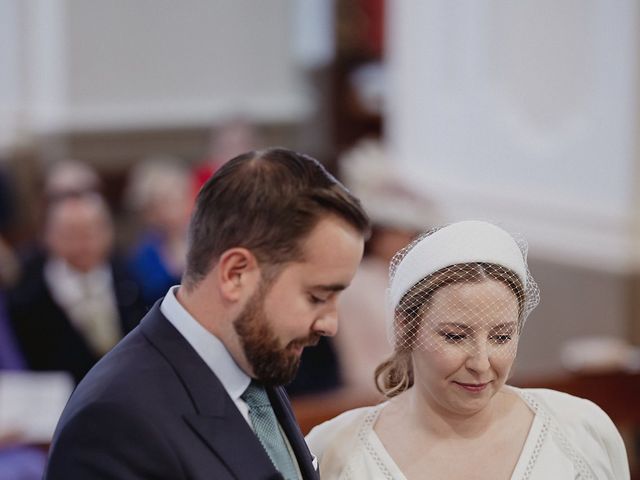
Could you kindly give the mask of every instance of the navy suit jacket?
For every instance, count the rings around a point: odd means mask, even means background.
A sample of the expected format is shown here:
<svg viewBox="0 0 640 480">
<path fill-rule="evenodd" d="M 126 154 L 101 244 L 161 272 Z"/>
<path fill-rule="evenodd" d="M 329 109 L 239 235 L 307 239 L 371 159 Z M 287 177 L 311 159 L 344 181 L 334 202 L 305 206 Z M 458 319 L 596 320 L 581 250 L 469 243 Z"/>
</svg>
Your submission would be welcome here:
<svg viewBox="0 0 640 480">
<path fill-rule="evenodd" d="M 53 438 L 45 480 L 101 479 L 169 479 L 212 480 L 239 479 L 256 480 L 281 478 L 259 441 L 216 376 L 160 311 L 158 302 L 135 329 L 98 363 L 79 384 L 64 410 Z M 294 451 L 304 479 L 319 479 L 312 462 L 312 457 L 296 422 L 285 392 L 280 387 L 267 390 L 275 413 Z"/>
<path fill-rule="evenodd" d="M 20 281 L 7 295 L 8 313 L 19 347 L 23 353 L 30 370 L 61 370 L 69 372 L 78 383 L 100 357 L 90 346 L 83 336 L 74 326 L 66 313 L 53 298 L 44 276 L 46 257 L 43 253 L 37 253 L 25 262 L 23 275 Z M 146 312 L 142 300 L 140 289 L 122 261 L 115 257 L 109 262 L 113 279 L 114 293 L 116 298 L 122 336 L 131 331 Z"/>
</svg>

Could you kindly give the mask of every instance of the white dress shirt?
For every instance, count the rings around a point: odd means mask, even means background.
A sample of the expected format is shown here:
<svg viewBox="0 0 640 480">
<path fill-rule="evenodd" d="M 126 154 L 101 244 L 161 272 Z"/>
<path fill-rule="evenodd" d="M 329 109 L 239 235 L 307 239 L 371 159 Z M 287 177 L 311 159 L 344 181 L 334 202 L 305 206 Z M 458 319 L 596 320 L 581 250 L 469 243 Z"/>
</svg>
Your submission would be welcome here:
<svg viewBox="0 0 640 480">
<path fill-rule="evenodd" d="M 98 266 L 88 272 L 77 271 L 61 258 L 51 257 L 46 262 L 44 268 L 44 279 L 55 302 L 63 309 L 72 324 L 82 335 L 96 353 L 102 355 L 112 348 L 122 337 L 122 332 L 111 270 L 108 264 Z"/>
<path fill-rule="evenodd" d="M 168 292 L 161 303 L 160 310 L 169 321 L 187 341 L 221 382 L 226 391 L 233 400 L 246 421 L 253 427 L 249 419 L 248 407 L 245 401 L 240 398 L 250 383 L 251 379 L 236 363 L 222 342 L 214 335 L 203 327 L 177 300 L 176 295 L 179 286 L 173 286 Z"/>
<path fill-rule="evenodd" d="M 163 300 L 160 307 L 161 312 L 187 341 L 217 377 L 251 428 L 255 430 L 249 416 L 249 408 L 247 404 L 241 397 L 244 392 L 251 382 L 251 378 L 238 366 L 222 342 L 214 335 L 203 327 L 178 301 L 176 295 L 179 285 L 170 288 Z M 288 439 L 280 424 L 278 425 L 282 434 L 298 474 L 298 478 L 302 478 L 297 459 Z"/>
</svg>

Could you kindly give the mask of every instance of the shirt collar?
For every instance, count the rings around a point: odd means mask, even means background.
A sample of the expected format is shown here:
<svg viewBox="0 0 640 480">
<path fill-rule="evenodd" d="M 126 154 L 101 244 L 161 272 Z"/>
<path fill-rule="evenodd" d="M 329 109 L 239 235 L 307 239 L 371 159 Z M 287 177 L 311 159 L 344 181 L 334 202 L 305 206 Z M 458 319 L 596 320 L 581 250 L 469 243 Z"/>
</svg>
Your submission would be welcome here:
<svg viewBox="0 0 640 480">
<path fill-rule="evenodd" d="M 161 303 L 160 310 L 169 321 L 187 341 L 222 383 L 229 396 L 235 401 L 239 398 L 249 385 L 251 379 L 237 364 L 220 339 L 204 328 L 179 302 L 176 297 L 179 286 L 173 286 L 168 292 Z"/>
<path fill-rule="evenodd" d="M 84 281 L 91 282 L 97 284 L 107 284 L 112 281 L 110 266 L 106 263 L 101 264 L 96 266 L 88 272 L 82 272 L 77 270 L 70 265 L 62 258 L 54 256 L 50 256 L 45 263 L 45 271 L 59 280 L 63 280 L 69 282 L 78 283 Z"/>
</svg>

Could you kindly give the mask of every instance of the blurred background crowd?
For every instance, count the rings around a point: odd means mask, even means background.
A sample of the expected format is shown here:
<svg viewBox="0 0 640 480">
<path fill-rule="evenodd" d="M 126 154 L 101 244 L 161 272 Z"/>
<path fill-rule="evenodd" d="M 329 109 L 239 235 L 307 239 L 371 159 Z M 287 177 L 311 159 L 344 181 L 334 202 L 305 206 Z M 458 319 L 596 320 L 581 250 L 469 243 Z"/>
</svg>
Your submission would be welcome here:
<svg viewBox="0 0 640 480">
<path fill-rule="evenodd" d="M 372 370 L 390 352 L 384 320 L 388 261 L 418 233 L 442 223 L 469 218 L 492 220 L 530 239 L 530 267 L 542 290 L 542 304 L 527 322 L 513 380 L 520 385 L 550 386 L 594 399 L 616 421 L 627 442 L 633 469 L 638 467 L 640 412 L 640 181 L 640 6 L 633 0 L 482 2 L 351 0 L 198 1 L 0 0 L 0 372 L 0 479 L 40 478 L 48 439 L 26 441 L 18 425 L 3 425 L 3 399 L 18 399 L 2 379 L 16 372 L 66 372 L 73 384 L 138 321 L 168 288 L 181 280 L 190 211 L 199 188 L 220 165 L 241 152 L 278 144 L 315 156 L 362 200 L 375 225 L 359 272 L 341 300 L 339 335 L 305 352 L 299 376 L 289 388 L 304 428 L 342 409 L 376 400 Z"/>
</svg>

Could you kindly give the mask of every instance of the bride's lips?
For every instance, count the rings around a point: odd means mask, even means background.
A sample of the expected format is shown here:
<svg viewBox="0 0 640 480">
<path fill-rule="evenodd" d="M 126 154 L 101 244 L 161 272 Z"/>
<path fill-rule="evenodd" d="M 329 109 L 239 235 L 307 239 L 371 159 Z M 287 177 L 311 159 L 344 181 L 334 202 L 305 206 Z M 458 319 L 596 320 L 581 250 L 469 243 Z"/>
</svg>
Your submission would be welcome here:
<svg viewBox="0 0 640 480">
<path fill-rule="evenodd" d="M 488 386 L 490 382 L 480 383 L 470 383 L 456 382 L 454 381 L 455 384 L 461 387 L 465 390 L 472 393 L 477 393 L 481 392 Z"/>
</svg>

